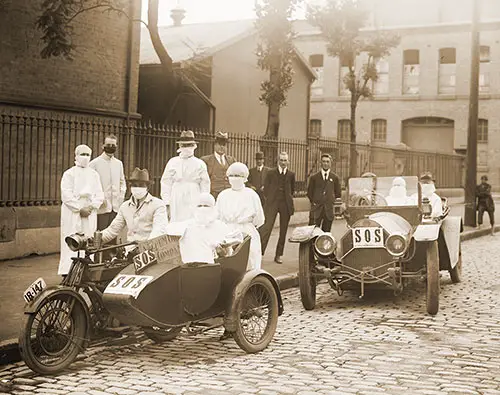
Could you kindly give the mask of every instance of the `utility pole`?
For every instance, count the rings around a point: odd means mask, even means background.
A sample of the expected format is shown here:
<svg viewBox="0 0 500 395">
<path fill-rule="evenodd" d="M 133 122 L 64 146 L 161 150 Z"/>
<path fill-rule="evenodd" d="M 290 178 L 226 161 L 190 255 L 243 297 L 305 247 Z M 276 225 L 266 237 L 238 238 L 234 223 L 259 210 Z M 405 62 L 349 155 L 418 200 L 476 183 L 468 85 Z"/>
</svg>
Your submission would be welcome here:
<svg viewBox="0 0 500 395">
<path fill-rule="evenodd" d="M 471 65 L 470 84 L 469 107 L 468 132 L 467 145 L 466 167 L 465 190 L 465 212 L 464 225 L 469 226 L 476 227 L 476 198 L 475 194 L 476 190 L 477 164 L 477 139 L 478 117 L 478 101 L 479 79 L 480 57 L 480 34 L 479 30 L 480 0 L 473 0 L 472 38 L 471 43 Z"/>
</svg>

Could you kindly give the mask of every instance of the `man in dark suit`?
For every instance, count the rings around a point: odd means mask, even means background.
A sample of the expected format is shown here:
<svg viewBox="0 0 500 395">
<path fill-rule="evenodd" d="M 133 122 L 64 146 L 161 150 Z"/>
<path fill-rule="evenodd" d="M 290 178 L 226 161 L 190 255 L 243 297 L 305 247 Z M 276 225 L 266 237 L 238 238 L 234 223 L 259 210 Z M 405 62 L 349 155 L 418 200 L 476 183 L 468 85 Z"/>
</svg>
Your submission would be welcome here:
<svg viewBox="0 0 500 395">
<path fill-rule="evenodd" d="M 265 203 L 264 188 L 264 182 L 268 173 L 270 169 L 264 165 L 264 154 L 261 152 L 256 152 L 256 162 L 257 166 L 250 169 L 247 184 L 248 187 L 255 190 L 259 196 L 263 207 L 264 207 Z"/>
<path fill-rule="evenodd" d="M 204 156 L 201 159 L 206 163 L 211 185 L 211 189 L 210 193 L 216 198 L 221 191 L 230 187 L 226 174 L 228 167 L 236 161 L 233 157 L 226 155 L 228 139 L 228 134 L 217 130 L 215 136 L 214 153 L 210 155 Z"/>
<path fill-rule="evenodd" d="M 334 216 L 334 200 L 341 197 L 341 188 L 339 179 L 337 175 L 331 171 L 332 159 L 329 154 L 323 154 L 321 158 L 321 165 L 322 169 L 318 172 L 310 177 L 307 194 L 311 206 L 309 220 L 309 225 L 321 226 L 321 229 L 325 232 L 330 232 Z"/>
<path fill-rule="evenodd" d="M 269 170 L 264 183 L 264 193 L 266 201 L 264 209 L 265 217 L 265 223 L 259 230 L 261 235 L 262 253 L 264 255 L 278 212 L 280 217 L 280 232 L 274 260 L 277 263 L 281 264 L 289 221 L 294 212 L 293 196 L 295 189 L 295 174 L 288 169 L 289 160 L 286 151 L 279 154 L 279 163 L 277 168 Z"/>
</svg>

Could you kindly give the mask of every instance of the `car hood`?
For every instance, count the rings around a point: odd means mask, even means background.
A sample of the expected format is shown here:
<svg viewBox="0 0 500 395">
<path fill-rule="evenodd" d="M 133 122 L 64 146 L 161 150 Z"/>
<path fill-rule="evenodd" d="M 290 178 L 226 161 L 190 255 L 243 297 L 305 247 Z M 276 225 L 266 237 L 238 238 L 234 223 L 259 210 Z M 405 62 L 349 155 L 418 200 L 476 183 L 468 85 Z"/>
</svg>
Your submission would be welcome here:
<svg viewBox="0 0 500 395">
<path fill-rule="evenodd" d="M 412 230 L 412 227 L 410 223 L 402 217 L 394 213 L 386 212 L 380 212 L 372 214 L 367 218 L 376 222 L 381 226 L 390 234 L 394 234 L 396 233 L 406 235 L 410 234 Z"/>
</svg>

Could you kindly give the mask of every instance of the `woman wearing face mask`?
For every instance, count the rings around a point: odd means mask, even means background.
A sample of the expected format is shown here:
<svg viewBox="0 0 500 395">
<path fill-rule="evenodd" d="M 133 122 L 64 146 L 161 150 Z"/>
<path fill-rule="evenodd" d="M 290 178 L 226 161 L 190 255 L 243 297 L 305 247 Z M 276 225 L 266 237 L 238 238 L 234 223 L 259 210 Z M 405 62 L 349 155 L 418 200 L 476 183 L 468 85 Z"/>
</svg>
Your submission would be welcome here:
<svg viewBox="0 0 500 395">
<path fill-rule="evenodd" d="M 210 193 L 210 180 L 206 165 L 202 160 L 194 156 L 194 152 L 197 147 L 193 131 L 183 131 L 177 144 L 179 143 L 178 156 L 171 158 L 168 162 L 163 173 L 161 180 L 161 197 L 166 205 L 169 209 L 170 221 L 175 222 L 185 221 L 193 217 L 193 211 L 201 193 Z"/>
<path fill-rule="evenodd" d="M 390 206 L 404 206 L 413 204 L 411 199 L 407 196 L 406 181 L 401 177 L 395 177 L 393 180 L 391 190 L 390 188 L 389 194 L 386 198 L 387 204 Z"/>
<path fill-rule="evenodd" d="M 227 174 L 231 188 L 223 191 L 218 195 L 216 205 L 219 215 L 220 220 L 228 224 L 232 231 L 239 231 L 251 236 L 250 251 L 249 260 L 247 270 L 256 269 L 261 269 L 262 254 L 260 236 L 257 229 L 264 224 L 265 220 L 264 214 L 260 199 L 257 193 L 253 190 L 245 186 L 249 173 L 247 166 L 239 162 L 235 162 L 228 167 Z"/>
<path fill-rule="evenodd" d="M 71 258 L 76 257 L 77 253 L 70 250 L 64 241 L 67 236 L 76 233 L 81 233 L 88 237 L 92 236 L 97 227 L 97 211 L 104 199 L 104 196 L 99 176 L 97 172 L 88 166 L 90 161 L 92 151 L 87 145 L 78 145 L 75 150 L 75 165 L 64 172 L 61 181 L 61 250 L 58 274 L 63 275 L 67 275 L 71 266 Z"/>
</svg>

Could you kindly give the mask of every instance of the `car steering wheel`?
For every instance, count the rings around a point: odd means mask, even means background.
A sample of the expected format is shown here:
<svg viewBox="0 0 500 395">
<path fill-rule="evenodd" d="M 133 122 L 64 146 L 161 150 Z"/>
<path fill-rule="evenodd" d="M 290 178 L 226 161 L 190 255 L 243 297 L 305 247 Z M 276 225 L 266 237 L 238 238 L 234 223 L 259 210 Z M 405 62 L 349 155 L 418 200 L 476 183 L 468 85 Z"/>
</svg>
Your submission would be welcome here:
<svg viewBox="0 0 500 395">
<path fill-rule="evenodd" d="M 360 196 L 358 201 L 358 205 L 361 206 L 388 206 L 388 204 L 384 196 L 379 193 L 373 191 L 370 195 L 366 196 Z"/>
</svg>

